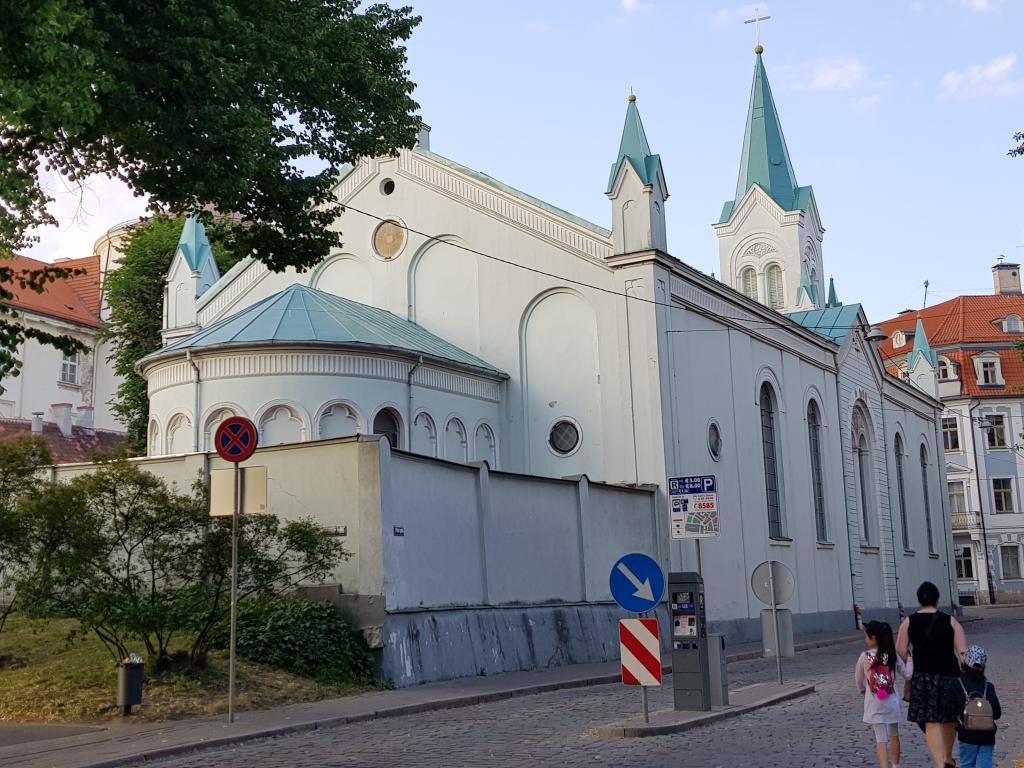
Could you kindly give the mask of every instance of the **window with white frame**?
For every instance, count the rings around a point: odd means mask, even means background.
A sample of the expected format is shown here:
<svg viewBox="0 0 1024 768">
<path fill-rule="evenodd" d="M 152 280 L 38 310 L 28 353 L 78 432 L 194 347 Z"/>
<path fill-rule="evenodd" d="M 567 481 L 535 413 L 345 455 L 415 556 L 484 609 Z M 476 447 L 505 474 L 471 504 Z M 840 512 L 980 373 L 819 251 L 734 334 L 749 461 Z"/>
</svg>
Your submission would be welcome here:
<svg viewBox="0 0 1024 768">
<path fill-rule="evenodd" d="M 959 452 L 960 446 L 957 417 L 943 417 L 942 422 L 943 446 L 945 451 L 950 452 Z"/>
<path fill-rule="evenodd" d="M 992 387 L 1005 386 L 1005 382 L 1002 375 L 1000 358 L 998 354 L 994 352 L 985 352 L 974 357 L 975 374 L 979 385 Z"/>
<path fill-rule="evenodd" d="M 767 382 L 761 386 L 759 399 L 765 484 L 766 488 L 766 501 L 769 529 L 769 538 L 780 539 L 784 538 L 784 525 L 782 503 L 781 467 L 778 446 L 777 411 L 774 391 Z"/>
<path fill-rule="evenodd" d="M 925 519 L 928 548 L 930 554 L 935 554 L 935 546 L 933 529 L 930 511 L 931 506 L 929 487 L 928 459 L 926 447 L 923 443 L 920 447 L 920 458 Z"/>
<path fill-rule="evenodd" d="M 1014 544 L 1000 546 L 1000 555 L 1002 574 L 1003 580 L 1018 580 L 1022 578 L 1021 573 L 1021 562 L 1019 545 Z"/>
<path fill-rule="evenodd" d="M 747 267 L 741 271 L 741 292 L 748 297 L 756 301 L 758 299 L 757 280 L 757 275 L 754 267 Z"/>
<path fill-rule="evenodd" d="M 60 384 L 77 385 L 79 382 L 79 370 L 80 362 L 79 353 L 75 352 L 70 354 L 66 353 L 63 355 L 60 372 Z"/>
<path fill-rule="evenodd" d="M 943 381 L 954 380 L 957 378 L 956 371 L 954 364 L 948 360 L 940 357 L 939 361 L 938 378 Z"/>
<path fill-rule="evenodd" d="M 994 512 L 1002 514 L 1009 514 L 1014 512 L 1013 501 L 1012 478 L 993 478 L 992 480 L 994 503 Z"/>
<path fill-rule="evenodd" d="M 986 417 L 990 423 L 990 427 L 985 430 L 987 434 L 987 444 L 989 449 L 1003 449 L 1007 448 L 1007 428 L 1005 415 L 991 415 Z"/>
<path fill-rule="evenodd" d="M 955 560 L 956 575 L 957 579 L 967 580 L 974 579 L 974 569 L 972 549 L 971 546 L 963 546 L 956 551 Z"/>
<path fill-rule="evenodd" d="M 1011 333 L 1019 333 L 1024 332 L 1024 325 L 1020 316 L 1014 315 L 1010 315 L 1004 318 L 1003 327 L 1004 332 Z"/>
<path fill-rule="evenodd" d="M 807 419 L 812 489 L 812 497 L 815 514 L 817 541 L 822 542 L 828 542 L 827 522 L 825 508 L 821 450 L 821 421 L 818 407 L 816 401 L 811 400 L 808 405 Z"/>
<path fill-rule="evenodd" d="M 894 455 L 896 468 L 898 500 L 900 509 L 901 529 L 905 551 L 911 551 L 911 544 L 907 511 L 904 470 L 904 450 L 902 437 L 897 433 L 894 443 Z"/>
<path fill-rule="evenodd" d="M 981 363 L 982 379 L 982 384 L 987 385 L 997 385 L 997 361 L 984 361 Z"/>
<path fill-rule="evenodd" d="M 765 274 L 767 287 L 768 301 L 768 306 L 776 310 L 781 310 L 785 305 L 783 277 L 782 269 L 776 263 L 768 267 Z"/>
<path fill-rule="evenodd" d="M 895 349 L 899 349 L 907 344 L 905 332 L 901 330 L 898 330 L 893 333 L 892 340 L 892 344 Z"/>
<path fill-rule="evenodd" d="M 859 485 L 859 500 L 861 508 L 863 542 L 868 544 L 872 542 L 873 496 L 873 485 L 871 481 L 870 452 L 867 440 L 864 434 L 861 434 L 858 440 L 856 451 Z"/>
<path fill-rule="evenodd" d="M 948 481 L 948 492 L 950 503 L 950 509 L 953 514 L 966 512 L 966 505 L 965 486 L 963 481 Z"/>
</svg>

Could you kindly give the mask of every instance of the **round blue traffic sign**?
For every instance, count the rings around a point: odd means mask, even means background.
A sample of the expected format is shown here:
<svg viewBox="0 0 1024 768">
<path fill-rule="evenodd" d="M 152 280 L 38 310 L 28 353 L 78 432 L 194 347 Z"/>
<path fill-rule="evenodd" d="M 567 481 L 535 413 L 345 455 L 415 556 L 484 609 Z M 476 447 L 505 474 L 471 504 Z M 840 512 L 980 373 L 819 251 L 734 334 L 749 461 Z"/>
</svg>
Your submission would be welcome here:
<svg viewBox="0 0 1024 768">
<path fill-rule="evenodd" d="M 634 613 L 643 613 L 649 611 L 661 601 L 665 588 L 665 577 L 657 561 L 644 553 L 631 553 L 620 558 L 612 567 L 610 577 L 610 590 L 615 601 L 625 610 Z"/>
<path fill-rule="evenodd" d="M 215 433 L 214 442 L 216 451 L 221 458 L 232 463 L 240 463 L 249 458 L 256 449 L 258 441 L 258 432 L 252 421 L 243 417 L 230 417 L 220 424 Z"/>
</svg>

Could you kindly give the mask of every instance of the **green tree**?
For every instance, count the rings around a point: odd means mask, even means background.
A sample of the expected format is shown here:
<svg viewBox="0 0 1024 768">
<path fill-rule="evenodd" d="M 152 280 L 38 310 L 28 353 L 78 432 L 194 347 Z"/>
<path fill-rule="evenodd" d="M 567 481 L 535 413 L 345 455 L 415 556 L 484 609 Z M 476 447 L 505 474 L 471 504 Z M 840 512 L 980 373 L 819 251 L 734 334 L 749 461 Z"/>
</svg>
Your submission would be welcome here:
<svg viewBox="0 0 1024 768">
<path fill-rule="evenodd" d="M 126 428 L 128 450 L 139 455 L 146 450 L 149 403 L 146 381 L 135 369 L 135 364 L 144 356 L 160 348 L 162 323 L 161 312 L 153 310 L 163 306 L 164 279 L 172 262 L 183 224 L 183 217 L 157 216 L 133 229 L 129 235 L 117 270 L 108 273 L 105 284 L 105 294 L 112 313 L 111 319 L 101 334 L 112 342 L 112 352 L 109 359 L 113 364 L 115 373 L 123 378 L 112 403 L 113 411 Z M 228 250 L 225 243 L 231 242 L 241 227 L 226 218 L 208 225 L 207 231 L 216 261 L 222 274 L 239 260 L 234 251 Z"/>
<path fill-rule="evenodd" d="M 330 228 L 342 209 L 332 192 L 340 167 L 362 156 L 381 156 L 413 144 L 419 125 L 403 44 L 420 20 L 410 10 L 377 3 L 362 7 L 359 0 L 183 0 L 177 3 L 125 0 L 0 0 L 0 257 L 8 257 L 33 241 L 32 228 L 54 223 L 40 173 L 50 168 L 75 184 L 95 173 L 122 179 L 139 195 L 147 195 L 153 211 L 177 214 L 206 206 L 240 215 L 248 224 L 238 235 L 237 253 L 254 254 L 273 269 L 310 266 L 324 257 L 341 236 Z M 16 370 L 17 332 L 0 316 L 0 376 Z M 32 277 L 36 281 L 65 275 L 53 267 Z M 0 271 L 0 286 L 13 284 L 10 272 Z"/>
<path fill-rule="evenodd" d="M 14 582 L 27 560 L 28 522 L 19 510 L 19 500 L 37 485 L 39 469 L 51 463 L 51 458 L 44 442 L 31 437 L 26 436 L 0 441 L 0 633 L 15 607 L 16 597 L 14 590 Z"/>
<path fill-rule="evenodd" d="M 177 493 L 156 477 L 125 460 L 115 460 L 65 483 L 50 483 L 22 501 L 22 513 L 29 522 L 28 543 L 33 558 L 16 583 L 22 609 L 29 615 L 60 615 L 78 619 L 81 631 L 95 633 L 117 661 L 130 654 L 132 641 L 141 642 L 155 669 L 167 667 L 175 643 L 186 647 L 191 664 L 203 664 L 218 625 L 225 620 L 230 600 L 230 519 L 210 517 L 205 493 L 200 486 L 190 495 Z M 301 583 L 322 581 L 348 555 L 338 541 L 311 520 L 283 522 L 273 515 L 242 518 L 239 552 L 239 592 L 241 597 L 280 595 Z"/>
<path fill-rule="evenodd" d="M 1010 149 L 1008 153 L 1011 156 L 1024 156 L 1024 132 L 1018 132 L 1013 135 L 1013 141 L 1017 142 L 1017 146 Z"/>
</svg>

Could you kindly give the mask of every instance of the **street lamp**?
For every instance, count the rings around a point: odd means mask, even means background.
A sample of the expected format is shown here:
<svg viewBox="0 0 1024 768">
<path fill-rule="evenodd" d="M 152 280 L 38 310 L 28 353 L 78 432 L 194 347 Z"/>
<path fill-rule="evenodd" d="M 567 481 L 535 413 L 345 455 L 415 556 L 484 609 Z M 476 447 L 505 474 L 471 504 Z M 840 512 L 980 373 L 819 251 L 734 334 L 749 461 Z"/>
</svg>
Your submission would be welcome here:
<svg viewBox="0 0 1024 768">
<path fill-rule="evenodd" d="M 995 598 L 990 566 L 987 535 L 981 488 L 981 469 L 978 457 L 977 441 L 972 434 L 972 444 L 975 461 L 976 485 L 979 507 L 979 515 L 981 527 L 983 560 L 989 601 L 990 606 L 995 604 Z M 993 423 L 985 416 L 969 416 L 971 422 L 977 426 L 988 440 L 988 431 L 994 427 Z M 970 410 L 977 406 L 971 406 Z"/>
</svg>

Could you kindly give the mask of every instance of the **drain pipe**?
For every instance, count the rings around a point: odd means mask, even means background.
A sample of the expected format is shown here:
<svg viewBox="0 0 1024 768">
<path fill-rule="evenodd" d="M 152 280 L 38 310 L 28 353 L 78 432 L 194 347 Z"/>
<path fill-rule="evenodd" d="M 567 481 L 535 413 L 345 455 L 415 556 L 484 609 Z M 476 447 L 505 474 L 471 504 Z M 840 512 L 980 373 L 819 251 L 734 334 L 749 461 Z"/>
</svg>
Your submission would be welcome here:
<svg viewBox="0 0 1024 768">
<path fill-rule="evenodd" d="M 200 411 L 200 394 L 201 374 L 198 366 L 193 359 L 191 350 L 187 350 L 186 355 L 186 359 L 193 369 L 195 373 L 193 424 L 193 451 L 197 453 L 200 449 L 199 444 L 200 425 L 199 427 Z"/>
<path fill-rule="evenodd" d="M 411 367 L 407 376 L 407 436 L 408 450 L 412 451 L 413 407 L 413 378 L 416 372 L 421 366 L 423 362 L 423 356 L 420 355 L 416 363 Z M 372 433 L 372 425 L 370 425 L 370 430 Z"/>
</svg>

